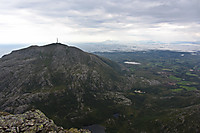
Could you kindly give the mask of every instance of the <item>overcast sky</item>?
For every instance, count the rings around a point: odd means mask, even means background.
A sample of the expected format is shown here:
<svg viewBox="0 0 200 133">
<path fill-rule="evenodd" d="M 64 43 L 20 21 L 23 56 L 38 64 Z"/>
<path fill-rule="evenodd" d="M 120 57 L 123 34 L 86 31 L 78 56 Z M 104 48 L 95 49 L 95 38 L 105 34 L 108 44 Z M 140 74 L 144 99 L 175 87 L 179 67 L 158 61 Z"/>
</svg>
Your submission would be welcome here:
<svg viewBox="0 0 200 133">
<path fill-rule="evenodd" d="M 0 0 L 0 44 L 33 43 L 48 43 L 55 42 L 57 37 L 59 38 L 60 42 L 99 42 L 107 40 L 126 41 L 136 41 L 149 40 L 166 42 L 181 41 L 200 41 L 200 0 Z"/>
</svg>

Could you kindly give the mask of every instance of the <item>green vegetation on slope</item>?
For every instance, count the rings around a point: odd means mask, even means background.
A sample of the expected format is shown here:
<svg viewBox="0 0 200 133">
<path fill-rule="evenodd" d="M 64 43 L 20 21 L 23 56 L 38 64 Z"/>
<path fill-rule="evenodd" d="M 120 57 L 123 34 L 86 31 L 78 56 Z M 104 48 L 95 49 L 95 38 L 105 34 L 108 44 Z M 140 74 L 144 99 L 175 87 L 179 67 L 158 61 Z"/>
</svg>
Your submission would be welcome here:
<svg viewBox="0 0 200 133">
<path fill-rule="evenodd" d="M 179 86 L 182 88 L 186 89 L 188 91 L 197 90 L 197 88 L 195 87 L 183 86 Z"/>
</svg>

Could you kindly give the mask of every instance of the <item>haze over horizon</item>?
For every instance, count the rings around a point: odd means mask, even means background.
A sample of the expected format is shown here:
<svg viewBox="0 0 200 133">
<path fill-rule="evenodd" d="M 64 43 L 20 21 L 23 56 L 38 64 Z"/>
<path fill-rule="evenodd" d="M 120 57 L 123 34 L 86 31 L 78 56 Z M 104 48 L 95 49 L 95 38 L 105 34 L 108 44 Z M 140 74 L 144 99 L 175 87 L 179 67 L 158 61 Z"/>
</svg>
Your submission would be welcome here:
<svg viewBox="0 0 200 133">
<path fill-rule="evenodd" d="M 162 1 L 164 0 L 109 0 L 105 1 L 99 0 L 94 1 L 90 0 L 59 0 L 55 1 L 51 0 L 45 0 L 41 1 L 37 0 L 28 0 L 30 1 L 21 0 L 9 1 L 1 0 L 0 11 L 0 37 L 1 35 L 0 45 L 5 44 L 46 44 L 54 42 L 57 37 L 59 38 L 60 42 L 68 43 L 87 42 L 102 42 L 108 40 L 124 42 L 145 41 L 167 42 L 168 43 L 180 41 L 195 42 L 200 42 L 200 0 L 178 0 L 177 1 L 171 0 Z"/>
</svg>

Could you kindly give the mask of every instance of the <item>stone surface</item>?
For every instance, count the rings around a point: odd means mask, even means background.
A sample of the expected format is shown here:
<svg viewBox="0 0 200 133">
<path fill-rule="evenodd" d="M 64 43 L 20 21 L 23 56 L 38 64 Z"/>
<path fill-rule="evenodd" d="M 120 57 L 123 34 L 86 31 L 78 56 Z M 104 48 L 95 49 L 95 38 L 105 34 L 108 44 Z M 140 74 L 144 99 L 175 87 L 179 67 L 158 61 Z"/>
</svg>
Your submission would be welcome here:
<svg viewBox="0 0 200 133">
<path fill-rule="evenodd" d="M 72 128 L 68 130 L 58 126 L 50 119 L 49 119 L 39 110 L 30 110 L 32 111 L 28 111 L 23 114 L 18 114 L 14 115 L 6 113 L 1 112 L 0 115 L 0 132 L 20 133 L 60 133 L 92 133 L 88 130 L 84 129 L 80 129 Z"/>
</svg>

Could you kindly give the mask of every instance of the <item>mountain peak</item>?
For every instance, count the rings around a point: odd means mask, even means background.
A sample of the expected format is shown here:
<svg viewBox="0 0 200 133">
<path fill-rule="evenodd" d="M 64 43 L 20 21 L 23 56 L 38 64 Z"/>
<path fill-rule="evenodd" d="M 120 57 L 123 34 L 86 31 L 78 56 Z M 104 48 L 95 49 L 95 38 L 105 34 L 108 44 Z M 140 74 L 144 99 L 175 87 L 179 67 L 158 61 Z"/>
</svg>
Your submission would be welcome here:
<svg viewBox="0 0 200 133">
<path fill-rule="evenodd" d="M 69 47 L 65 44 L 59 43 L 50 43 L 52 44 L 48 44 L 41 47 L 55 46 L 62 46 Z"/>
<path fill-rule="evenodd" d="M 65 56 L 67 52 L 71 51 L 70 54 L 74 53 L 78 53 L 75 51 L 83 52 L 83 51 L 75 47 L 69 46 L 65 44 L 59 43 L 50 43 L 52 44 L 42 45 L 44 46 L 33 45 L 26 48 L 21 49 L 12 51 L 11 53 L 3 56 L 5 58 L 3 59 L 10 58 L 14 58 L 20 56 L 23 58 L 26 58 L 36 56 L 40 56 L 41 54 L 54 55 L 60 55 Z"/>
<path fill-rule="evenodd" d="M 52 44 L 47 44 L 42 46 L 34 45 L 32 45 L 26 48 L 20 50 L 34 49 L 41 49 L 39 50 L 44 49 L 44 50 L 47 49 L 47 50 L 53 48 L 54 50 L 58 50 L 55 48 L 59 48 L 57 47 L 62 48 L 68 48 L 69 46 L 65 44 L 59 43 L 50 43 Z M 17 51 L 19 51 L 18 49 Z"/>
</svg>

